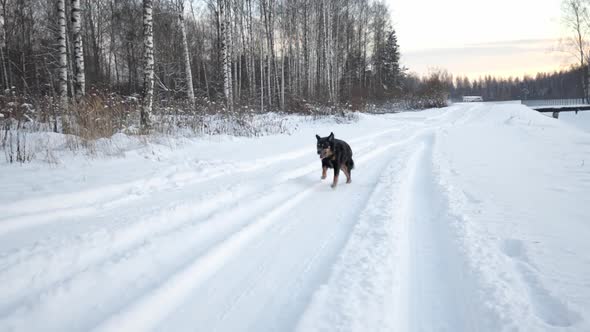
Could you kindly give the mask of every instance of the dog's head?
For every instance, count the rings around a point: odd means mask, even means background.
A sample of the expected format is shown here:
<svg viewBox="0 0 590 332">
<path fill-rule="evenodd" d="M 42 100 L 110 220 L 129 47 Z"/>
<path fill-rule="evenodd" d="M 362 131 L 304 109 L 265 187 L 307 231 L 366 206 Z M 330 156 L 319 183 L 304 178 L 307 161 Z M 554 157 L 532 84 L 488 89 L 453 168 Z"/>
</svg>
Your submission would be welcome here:
<svg viewBox="0 0 590 332">
<path fill-rule="evenodd" d="M 316 135 L 317 141 L 317 153 L 321 159 L 330 158 L 333 154 L 333 149 L 334 133 L 329 133 L 331 134 L 327 137 L 321 137 L 318 135 Z"/>
</svg>

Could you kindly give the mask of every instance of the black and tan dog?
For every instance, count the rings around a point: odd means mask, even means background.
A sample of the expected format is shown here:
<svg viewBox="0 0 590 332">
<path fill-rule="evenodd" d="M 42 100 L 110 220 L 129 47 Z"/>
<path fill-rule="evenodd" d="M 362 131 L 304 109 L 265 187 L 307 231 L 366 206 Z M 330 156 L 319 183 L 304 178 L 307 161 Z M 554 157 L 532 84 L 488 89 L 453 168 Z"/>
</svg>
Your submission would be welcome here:
<svg viewBox="0 0 590 332">
<path fill-rule="evenodd" d="M 327 168 L 334 168 L 334 176 L 332 185 L 332 188 L 336 188 L 338 182 L 339 172 L 342 169 L 347 178 L 347 183 L 351 183 L 351 171 L 354 167 L 354 162 L 352 158 L 352 151 L 350 147 L 346 142 L 334 138 L 334 134 L 332 133 L 327 137 L 321 137 L 316 134 L 317 142 L 317 153 L 322 161 L 322 175 L 321 179 L 325 179 L 327 176 Z"/>
</svg>

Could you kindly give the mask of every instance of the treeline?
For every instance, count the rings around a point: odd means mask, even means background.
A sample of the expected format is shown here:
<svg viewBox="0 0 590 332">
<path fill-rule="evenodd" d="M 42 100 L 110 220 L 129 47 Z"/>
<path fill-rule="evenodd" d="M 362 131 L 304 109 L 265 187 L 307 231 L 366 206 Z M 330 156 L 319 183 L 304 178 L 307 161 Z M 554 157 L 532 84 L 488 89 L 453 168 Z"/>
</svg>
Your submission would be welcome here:
<svg viewBox="0 0 590 332">
<path fill-rule="evenodd" d="M 535 76 L 525 76 L 522 78 L 498 78 L 491 76 L 481 77 L 475 80 L 471 80 L 466 77 L 458 77 L 454 79 L 447 77 L 447 84 L 450 88 L 450 95 L 453 100 L 461 100 L 462 96 L 474 95 L 481 96 L 488 101 L 518 100 L 535 99 L 584 98 L 584 93 L 583 78 L 584 72 L 582 69 L 573 67 L 568 70 L 564 70 L 551 73 L 539 73 Z"/>
<path fill-rule="evenodd" d="M 388 100 L 401 94 L 401 76 L 398 45 L 387 6 L 381 1 L 357 0 L 206 0 L 0 0 L 0 82 L 6 95 L 34 98 L 43 97 L 55 103 L 71 103 L 101 94 L 136 95 L 147 113 L 153 97 L 153 107 L 157 108 L 174 100 L 185 101 L 188 109 L 201 110 L 219 105 L 226 111 L 245 106 L 261 111 L 272 110 L 297 110 L 309 103 L 338 106 Z"/>
</svg>

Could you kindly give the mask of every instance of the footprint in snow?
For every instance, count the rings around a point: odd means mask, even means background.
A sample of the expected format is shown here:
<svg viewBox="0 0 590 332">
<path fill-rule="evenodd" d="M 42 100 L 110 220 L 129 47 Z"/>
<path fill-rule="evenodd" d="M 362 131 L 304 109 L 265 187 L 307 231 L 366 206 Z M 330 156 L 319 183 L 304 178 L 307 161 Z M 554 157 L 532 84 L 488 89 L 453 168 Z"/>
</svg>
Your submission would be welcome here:
<svg viewBox="0 0 590 332">
<path fill-rule="evenodd" d="M 547 324 L 551 326 L 562 327 L 569 327 L 581 320 L 581 316 L 576 312 L 569 309 L 565 303 L 564 303 L 543 286 L 537 272 L 531 265 L 527 256 L 525 245 L 521 240 L 515 239 L 505 239 L 501 245 L 502 252 L 513 260 L 517 270 L 523 283 L 527 289 L 527 294 L 535 314 L 537 316 Z"/>
</svg>

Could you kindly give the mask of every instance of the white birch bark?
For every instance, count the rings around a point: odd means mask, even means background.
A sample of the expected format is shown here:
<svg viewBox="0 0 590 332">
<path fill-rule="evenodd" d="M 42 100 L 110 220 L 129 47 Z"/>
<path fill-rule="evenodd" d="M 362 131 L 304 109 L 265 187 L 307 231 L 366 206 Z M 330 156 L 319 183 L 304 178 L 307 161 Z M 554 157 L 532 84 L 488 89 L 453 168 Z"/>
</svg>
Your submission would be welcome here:
<svg viewBox="0 0 590 332">
<path fill-rule="evenodd" d="M 6 40 L 5 21 L 4 12 L 5 10 L 3 1 L 0 1 L 0 58 L 2 69 L 2 81 L 4 89 L 9 89 L 10 87 L 8 79 L 5 56 Z"/>
<path fill-rule="evenodd" d="M 255 63 L 255 55 L 254 34 L 253 27 L 252 20 L 253 22 L 252 15 L 252 0 L 248 0 L 248 32 L 250 51 L 249 63 L 250 65 L 250 77 L 249 75 L 250 80 L 249 89 L 251 99 L 255 96 L 255 88 L 256 84 L 255 75 L 256 68 Z"/>
<path fill-rule="evenodd" d="M 145 131 L 151 129 L 151 116 L 153 107 L 154 91 L 154 54 L 153 31 L 153 0 L 143 0 L 143 24 L 144 46 L 144 69 L 143 98 L 140 116 L 141 128 Z"/>
<path fill-rule="evenodd" d="M 178 0 L 178 11 L 179 9 L 178 18 L 178 22 L 180 29 L 183 46 L 184 65 L 185 71 L 185 77 L 187 88 L 187 96 L 189 100 L 191 107 L 195 107 L 195 99 L 191 66 L 189 49 L 184 18 L 184 0 Z"/>
<path fill-rule="evenodd" d="M 67 85 L 68 81 L 68 68 L 67 57 L 66 34 L 66 23 L 65 0 L 58 0 L 58 23 L 59 29 L 58 38 L 59 60 L 59 88 L 60 102 L 62 110 L 65 110 L 68 102 L 68 89 Z"/>
<path fill-rule="evenodd" d="M 219 19 L 221 27 L 221 46 L 223 66 L 224 94 L 226 98 L 227 107 L 230 112 L 233 108 L 232 91 L 233 90 L 232 83 L 231 56 L 229 46 L 231 43 L 231 31 L 230 33 L 231 25 L 229 19 L 229 11 L 230 9 L 225 0 L 219 0 L 219 13 L 220 17 Z"/>
<path fill-rule="evenodd" d="M 81 31 L 81 15 L 80 0 L 71 0 L 71 17 L 73 34 L 74 56 L 75 94 L 77 101 L 84 96 L 86 91 L 85 82 L 84 57 L 83 42 Z"/>
<path fill-rule="evenodd" d="M 286 36 L 282 36 L 282 40 L 281 61 L 281 95 L 280 93 L 281 110 L 285 111 L 285 42 Z"/>
<path fill-rule="evenodd" d="M 261 105 L 261 112 L 264 112 L 264 60 L 263 62 L 264 56 L 264 42 L 262 37 L 261 35 L 260 42 L 260 81 L 261 91 L 260 95 Z"/>
</svg>

